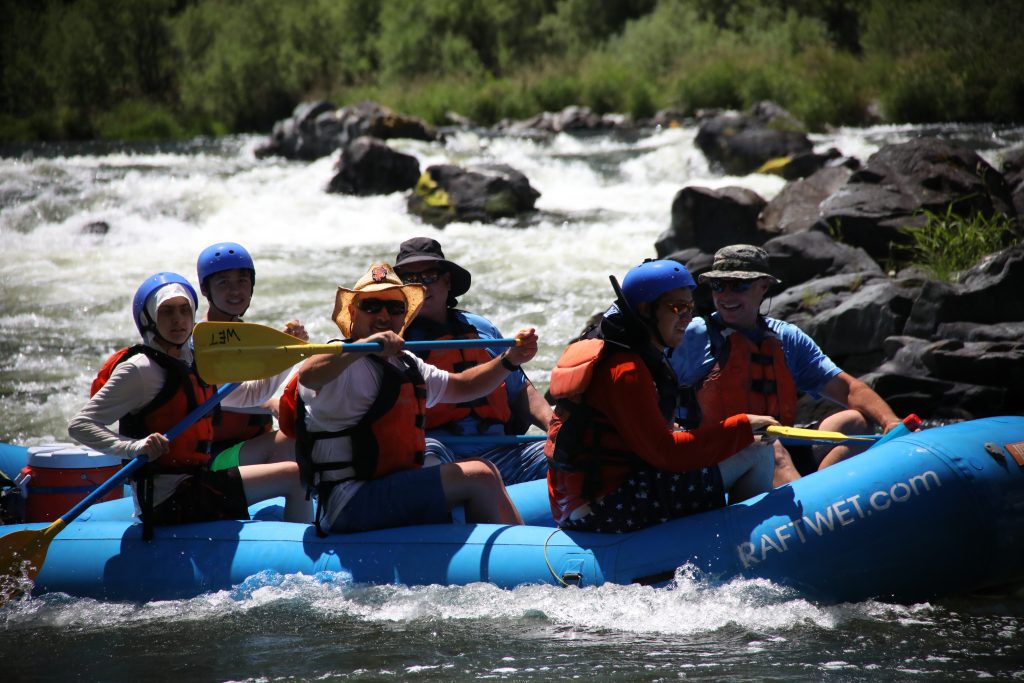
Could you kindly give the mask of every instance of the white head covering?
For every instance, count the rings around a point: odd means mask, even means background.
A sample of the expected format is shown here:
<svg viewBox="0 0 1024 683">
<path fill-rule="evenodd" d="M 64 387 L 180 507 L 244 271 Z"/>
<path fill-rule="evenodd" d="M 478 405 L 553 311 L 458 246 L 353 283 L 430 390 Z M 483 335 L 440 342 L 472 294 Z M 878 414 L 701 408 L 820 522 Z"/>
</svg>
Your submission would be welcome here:
<svg viewBox="0 0 1024 683">
<path fill-rule="evenodd" d="M 179 297 L 185 298 L 188 303 L 192 313 L 192 318 L 194 323 L 196 312 L 192 297 L 188 290 L 182 285 L 178 283 L 171 283 L 159 288 L 148 297 L 145 303 L 145 309 L 151 320 L 155 323 L 159 306 L 168 300 Z M 180 359 L 188 365 L 192 362 L 192 347 L 191 339 L 180 348 Z M 159 350 L 164 350 L 155 343 L 156 332 L 151 330 L 144 333 L 144 341 L 146 345 Z"/>
</svg>

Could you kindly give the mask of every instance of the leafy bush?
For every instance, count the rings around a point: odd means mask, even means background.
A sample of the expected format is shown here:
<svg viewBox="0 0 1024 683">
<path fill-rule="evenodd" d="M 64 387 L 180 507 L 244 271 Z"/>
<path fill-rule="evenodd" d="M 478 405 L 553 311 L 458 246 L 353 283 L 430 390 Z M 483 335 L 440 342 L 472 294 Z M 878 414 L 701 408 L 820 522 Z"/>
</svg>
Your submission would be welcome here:
<svg viewBox="0 0 1024 683">
<path fill-rule="evenodd" d="M 1014 236 L 1014 225 L 1009 217 L 999 212 L 988 218 L 982 212 L 964 216 L 956 214 L 952 203 L 942 215 L 926 210 L 922 211 L 927 223 L 921 228 L 906 227 L 902 230 L 912 238 L 913 261 L 941 280 L 955 281 L 963 271 L 971 267 L 984 256 L 999 250 L 1020 239 Z"/>
</svg>

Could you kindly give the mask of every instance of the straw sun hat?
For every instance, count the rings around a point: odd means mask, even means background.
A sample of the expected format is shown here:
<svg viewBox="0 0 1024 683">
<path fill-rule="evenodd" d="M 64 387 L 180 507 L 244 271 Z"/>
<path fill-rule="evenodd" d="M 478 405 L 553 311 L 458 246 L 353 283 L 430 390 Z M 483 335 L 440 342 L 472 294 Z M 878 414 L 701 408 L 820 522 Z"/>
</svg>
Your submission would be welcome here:
<svg viewBox="0 0 1024 683">
<path fill-rule="evenodd" d="M 357 281 L 354 287 L 350 289 L 339 286 L 337 290 L 333 318 L 345 338 L 350 338 L 352 323 L 349 309 L 356 295 L 395 289 L 400 289 L 406 300 L 406 314 L 399 334 L 401 334 L 416 315 L 424 299 L 424 287 L 419 284 L 406 284 L 399 278 L 390 264 L 383 262 L 379 262 L 371 265 L 367 272 Z"/>
</svg>

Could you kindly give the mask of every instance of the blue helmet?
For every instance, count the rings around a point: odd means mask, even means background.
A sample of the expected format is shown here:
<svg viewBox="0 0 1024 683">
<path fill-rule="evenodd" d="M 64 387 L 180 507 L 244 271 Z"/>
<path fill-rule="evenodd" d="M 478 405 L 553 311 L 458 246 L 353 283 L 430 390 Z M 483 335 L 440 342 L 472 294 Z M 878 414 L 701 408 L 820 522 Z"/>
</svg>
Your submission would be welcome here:
<svg viewBox="0 0 1024 683">
<path fill-rule="evenodd" d="M 251 279 L 253 286 L 255 282 L 255 269 L 253 261 L 247 250 L 239 244 L 232 242 L 224 242 L 212 245 L 203 250 L 200 254 L 197 261 L 197 273 L 201 288 L 205 288 L 205 281 L 209 276 L 226 270 L 237 269 L 248 269 L 251 273 Z"/>
<path fill-rule="evenodd" d="M 627 304 L 634 309 L 641 303 L 654 301 L 663 294 L 677 288 L 696 289 L 696 283 L 687 269 L 678 262 L 671 260 L 649 260 L 631 269 L 623 279 L 621 290 Z"/>
<path fill-rule="evenodd" d="M 132 308 L 133 319 L 140 334 L 145 338 L 145 332 L 155 326 L 155 321 L 151 320 L 146 309 L 146 303 L 150 296 L 159 289 L 170 284 L 180 284 L 190 293 L 194 310 L 198 309 L 198 299 L 195 291 L 191 284 L 181 275 L 171 272 L 161 272 L 147 278 L 139 287 L 134 295 Z"/>
</svg>

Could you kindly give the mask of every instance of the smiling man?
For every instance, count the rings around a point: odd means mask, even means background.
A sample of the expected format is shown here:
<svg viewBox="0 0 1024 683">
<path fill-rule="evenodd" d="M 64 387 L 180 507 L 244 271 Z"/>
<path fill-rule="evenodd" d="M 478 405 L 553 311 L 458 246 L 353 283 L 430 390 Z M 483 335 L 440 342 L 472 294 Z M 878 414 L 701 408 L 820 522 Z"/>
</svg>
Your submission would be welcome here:
<svg viewBox="0 0 1024 683">
<path fill-rule="evenodd" d="M 716 312 L 706 318 L 697 318 L 688 326 L 683 344 L 670 357 L 684 394 L 691 397 L 686 423 L 691 426 L 717 422 L 732 414 L 750 412 L 771 415 L 785 425 L 794 426 L 798 390 L 818 398 L 825 397 L 847 408 L 825 418 L 818 428 L 850 434 L 866 431 L 870 420 L 887 431 L 901 422 L 886 402 L 865 383 L 842 371 L 804 331 L 789 323 L 762 315 L 759 310 L 770 288 L 781 282 L 768 271 L 768 253 L 754 245 L 727 246 L 715 253 L 712 269 L 699 277 L 711 290 Z M 858 451 L 844 445 L 813 447 L 814 466 L 822 468 L 854 455 Z M 800 478 L 789 451 L 776 442 L 776 486 Z"/>
<path fill-rule="evenodd" d="M 508 377 L 510 370 L 532 359 L 537 351 L 537 337 L 533 329 L 519 331 L 520 344 L 483 364 L 455 373 L 434 367 L 404 349 L 403 333 L 424 302 L 424 286 L 402 282 L 388 263 L 374 263 L 352 288 L 338 287 L 333 318 L 347 341 L 380 342 L 381 350 L 371 354 L 355 352 L 314 356 L 303 362 L 298 373 L 296 412 L 297 456 L 309 475 L 303 478 L 316 488 L 319 500 L 317 524 L 336 532 L 352 532 L 406 525 L 450 522 L 450 508 L 464 503 L 468 522 L 522 524 L 521 519 L 503 486 L 498 470 L 489 462 L 474 459 L 422 468 L 425 445 L 424 420 L 425 410 L 438 403 L 471 401 L 492 391 Z"/>
<path fill-rule="evenodd" d="M 439 404 L 427 410 L 427 453 L 446 463 L 472 457 L 495 463 L 507 485 L 543 478 L 547 471 L 547 461 L 543 452 L 543 442 L 520 444 L 499 444 L 504 435 L 524 433 L 532 423 L 546 432 L 551 418 L 551 408 L 519 367 L 508 367 L 510 373 L 503 383 L 486 396 L 472 402 Z M 481 316 L 457 308 L 458 298 L 468 291 L 472 280 L 468 271 L 445 257 L 439 242 L 428 237 L 416 237 L 401 243 L 394 269 L 406 283 L 422 284 L 425 292 L 423 305 L 404 336 L 410 340 L 501 338 L 502 334 L 495 325 Z M 422 356 L 426 362 L 451 372 L 488 362 L 501 352 L 496 349 L 448 349 L 432 351 Z M 459 435 L 494 437 L 495 443 L 480 445 L 456 445 L 445 438 Z"/>
</svg>

